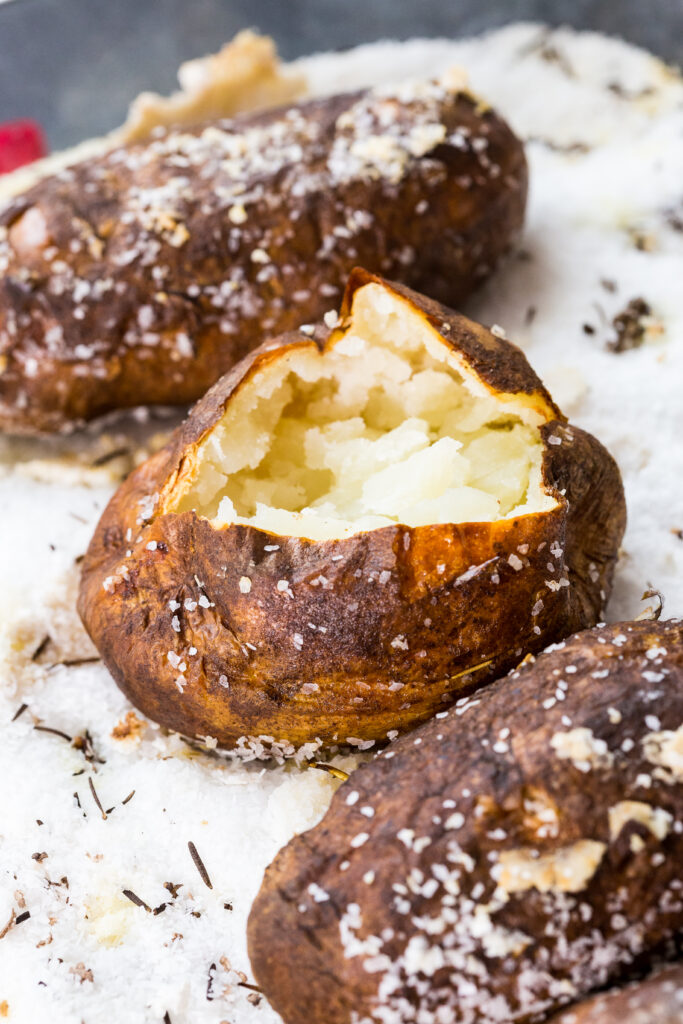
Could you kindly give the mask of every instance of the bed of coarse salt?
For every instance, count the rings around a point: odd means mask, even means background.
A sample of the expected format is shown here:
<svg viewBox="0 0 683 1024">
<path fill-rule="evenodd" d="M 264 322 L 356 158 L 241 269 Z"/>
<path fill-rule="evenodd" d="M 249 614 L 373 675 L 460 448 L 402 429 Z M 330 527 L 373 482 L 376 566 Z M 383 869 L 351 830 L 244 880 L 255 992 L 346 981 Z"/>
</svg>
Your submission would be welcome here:
<svg viewBox="0 0 683 1024">
<path fill-rule="evenodd" d="M 50 443 L 2 442 L 0 449 L 1 573 L 0 614 L 5 637 L 0 685 L 0 1016 L 18 1022 L 219 1024 L 269 1024 L 278 1018 L 251 985 L 245 939 L 246 918 L 265 866 L 289 837 L 320 819 L 338 782 L 321 770 L 228 764 L 138 719 L 94 656 L 74 613 L 75 567 L 107 498 L 121 476 L 167 422 L 156 418 L 131 427 L 119 422 L 75 440 Z M 652 56 L 613 39 L 532 25 L 515 25 L 475 40 L 372 44 L 344 54 L 324 54 L 298 62 L 316 92 L 332 92 L 409 75 L 430 75 L 456 63 L 468 69 L 473 89 L 493 103 L 528 142 L 531 182 L 527 229 L 517 252 L 464 312 L 501 327 L 522 347 L 566 414 L 600 438 L 617 458 L 625 481 L 629 521 L 607 619 L 636 616 L 649 583 L 664 594 L 665 615 L 683 614 L 683 302 L 683 81 Z"/>
</svg>

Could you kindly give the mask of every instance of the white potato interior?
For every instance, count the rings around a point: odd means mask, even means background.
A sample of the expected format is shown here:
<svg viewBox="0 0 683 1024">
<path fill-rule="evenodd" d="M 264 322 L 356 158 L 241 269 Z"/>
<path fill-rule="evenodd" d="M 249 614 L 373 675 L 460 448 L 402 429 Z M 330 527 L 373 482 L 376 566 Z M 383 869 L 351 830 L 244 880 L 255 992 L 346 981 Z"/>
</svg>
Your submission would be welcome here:
<svg viewBox="0 0 683 1024">
<path fill-rule="evenodd" d="M 538 427 L 547 417 L 522 397 L 493 394 L 458 355 L 452 351 L 406 301 L 373 282 L 356 291 L 350 328 L 322 354 L 313 346 L 293 350 L 253 375 L 228 402 L 224 416 L 199 445 L 193 477 L 173 506 L 179 511 L 193 509 L 218 525 L 245 523 L 278 534 L 325 540 L 398 523 L 409 525 L 490 521 L 553 507 L 556 501 L 544 491 L 541 478 L 542 444 Z"/>
</svg>

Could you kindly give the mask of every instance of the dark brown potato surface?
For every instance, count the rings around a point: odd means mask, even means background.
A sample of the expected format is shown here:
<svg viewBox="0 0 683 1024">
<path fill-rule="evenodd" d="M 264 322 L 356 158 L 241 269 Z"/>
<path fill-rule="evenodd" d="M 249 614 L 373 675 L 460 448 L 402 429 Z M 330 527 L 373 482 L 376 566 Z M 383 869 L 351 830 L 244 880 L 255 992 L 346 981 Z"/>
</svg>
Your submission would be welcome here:
<svg viewBox="0 0 683 1024">
<path fill-rule="evenodd" d="M 522 144 L 494 111 L 483 111 L 470 96 L 433 84 L 386 93 L 348 94 L 195 128 L 163 131 L 151 141 L 125 146 L 47 178 L 0 210 L 0 429 L 28 433 L 67 430 L 110 410 L 145 404 L 181 405 L 196 400 L 225 372 L 266 338 L 317 320 L 340 303 L 346 275 L 359 263 L 457 305 L 489 274 L 522 227 L 528 175 Z"/>
<path fill-rule="evenodd" d="M 683 625 L 675 620 L 596 627 L 573 637 L 397 741 L 340 787 L 320 825 L 290 841 L 268 869 L 249 921 L 249 949 L 256 980 L 287 1024 L 331 1024 L 442 1021 L 452 1024 L 527 1024 L 545 1019 L 553 1010 L 646 965 L 656 951 L 667 950 L 683 924 Z"/>
<path fill-rule="evenodd" d="M 656 971 L 651 977 L 619 989 L 615 989 L 597 995 L 552 1017 L 549 1024 L 683 1024 L 683 965 L 676 964 Z"/>
</svg>

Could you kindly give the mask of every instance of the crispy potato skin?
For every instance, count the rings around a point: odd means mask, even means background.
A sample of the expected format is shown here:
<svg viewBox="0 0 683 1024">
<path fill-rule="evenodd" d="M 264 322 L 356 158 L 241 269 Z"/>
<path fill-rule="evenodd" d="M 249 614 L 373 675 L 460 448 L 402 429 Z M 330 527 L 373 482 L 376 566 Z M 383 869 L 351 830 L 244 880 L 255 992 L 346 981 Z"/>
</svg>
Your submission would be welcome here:
<svg viewBox="0 0 683 1024">
<path fill-rule="evenodd" d="M 621 989 L 617 989 L 602 993 L 559 1013 L 551 1018 L 549 1024 L 683 1024 L 683 964 L 676 964 L 658 971 L 650 977 Z"/>
<path fill-rule="evenodd" d="M 483 112 L 469 95 L 442 91 L 424 116 L 425 102 L 418 98 L 388 101 L 367 93 L 348 94 L 196 128 L 165 132 L 152 142 L 131 144 L 42 181 L 0 212 L 0 429 L 31 434 L 67 430 L 112 409 L 145 404 L 183 404 L 193 401 L 263 339 L 322 318 L 324 312 L 339 305 L 346 276 L 357 262 L 455 305 L 485 279 L 521 229 L 526 199 L 527 168 L 522 144 L 494 111 Z M 387 104 L 395 110 L 394 128 L 410 142 L 412 128 L 435 121 L 444 126 L 445 138 L 419 153 L 410 153 L 396 174 L 379 164 L 357 167 L 337 155 L 356 138 L 366 154 L 388 137 L 378 119 Z M 226 150 L 241 133 L 251 140 L 246 157 L 225 159 Z M 351 127 L 337 120 L 367 110 Z M 191 154 L 202 138 L 201 162 Z"/>
<path fill-rule="evenodd" d="M 461 695 L 515 666 L 524 655 L 597 620 L 609 587 L 625 517 L 622 485 L 616 463 L 595 439 L 558 418 L 543 427 L 543 436 L 562 440 L 545 446 L 543 474 L 559 505 L 549 512 L 491 523 L 386 527 L 328 543 L 276 536 L 246 525 L 217 528 L 194 513 L 164 513 L 163 503 L 203 435 L 214 425 L 240 384 L 291 345 L 324 347 L 325 331 L 316 339 L 295 335 L 276 340 L 250 356 L 210 390 L 164 449 L 134 472 L 115 494 L 100 520 L 83 564 L 79 606 L 80 616 L 114 677 L 133 703 L 157 722 L 192 737 L 214 736 L 222 747 L 233 748 L 243 736 L 268 736 L 297 747 L 317 739 L 325 747 L 349 740 L 384 741 L 391 730 L 404 730 L 426 719 Z M 406 296 L 498 391 L 525 391 L 539 406 L 556 409 L 519 350 L 465 318 L 403 289 Z M 358 270 L 350 281 L 341 316 L 347 316 L 356 289 L 374 278 Z M 240 592 L 240 577 L 251 579 L 250 593 Z M 289 594 L 277 590 L 278 580 L 289 581 Z M 488 663 L 474 674 L 462 675 L 482 662 Z M 390 573 L 387 583 L 378 583 L 381 572 Z M 180 681 L 177 664 L 186 664 Z"/>
<path fill-rule="evenodd" d="M 683 725 L 683 622 L 636 622 L 586 630 L 396 742 L 342 783 L 320 825 L 291 840 L 267 870 L 249 920 L 249 953 L 257 982 L 286 1024 L 343 1024 L 368 1022 L 442 1020 L 455 1024 L 515 1024 L 543 1020 L 562 1005 L 644 966 L 683 926 L 680 867 L 683 850 L 683 775 L 660 765 L 650 745 L 661 730 L 669 737 Z M 577 851 L 586 839 L 599 846 L 593 860 L 581 860 L 570 873 L 539 891 L 530 875 L 517 889 L 503 874 L 506 856 L 560 865 L 556 851 Z M 577 729 L 590 742 L 588 763 L 568 758 L 555 738 Z M 659 832 L 628 813 L 611 822 L 610 811 L 629 800 L 666 825 Z"/>
</svg>

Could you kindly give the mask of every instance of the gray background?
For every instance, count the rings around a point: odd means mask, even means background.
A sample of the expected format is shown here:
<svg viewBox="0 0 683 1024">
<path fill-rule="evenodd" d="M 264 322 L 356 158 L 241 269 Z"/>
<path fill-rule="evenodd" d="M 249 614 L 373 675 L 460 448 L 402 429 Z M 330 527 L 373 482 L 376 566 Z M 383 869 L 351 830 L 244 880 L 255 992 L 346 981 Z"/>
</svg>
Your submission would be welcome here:
<svg viewBox="0 0 683 1024">
<path fill-rule="evenodd" d="M 129 101 L 145 87 L 168 93 L 176 86 L 175 70 L 181 61 L 213 51 L 242 28 L 253 27 L 272 35 L 285 59 L 325 49 L 342 49 L 367 40 L 416 36 L 464 36 L 519 19 L 536 20 L 599 30 L 638 43 L 673 63 L 683 64 L 683 0 L 17 0 L 0 4 L 0 121 L 28 115 L 42 122 L 55 149 L 112 128 L 123 121 Z"/>
</svg>

